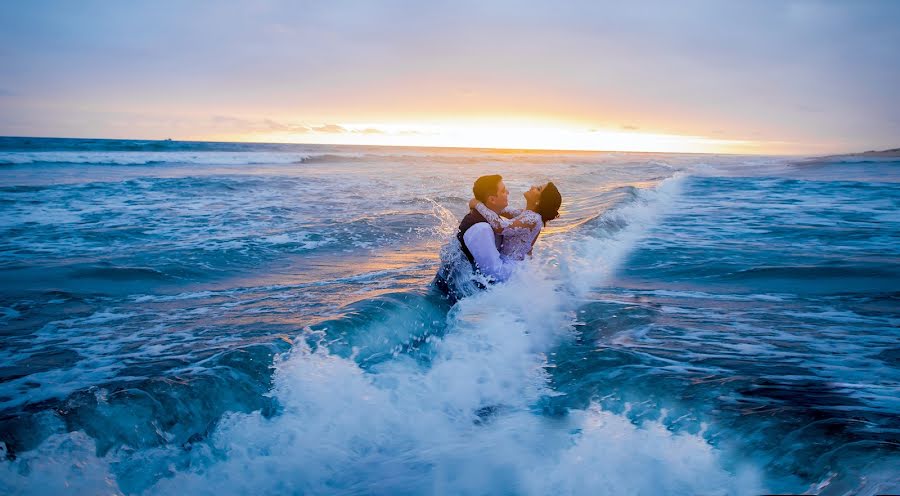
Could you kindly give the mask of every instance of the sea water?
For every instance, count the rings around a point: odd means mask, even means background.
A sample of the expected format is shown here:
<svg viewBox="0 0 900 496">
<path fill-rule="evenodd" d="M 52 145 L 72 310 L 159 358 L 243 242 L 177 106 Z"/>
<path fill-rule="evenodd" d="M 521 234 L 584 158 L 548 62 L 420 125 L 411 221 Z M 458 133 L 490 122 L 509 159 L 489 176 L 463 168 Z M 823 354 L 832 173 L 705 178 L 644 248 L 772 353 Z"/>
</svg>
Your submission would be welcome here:
<svg viewBox="0 0 900 496">
<path fill-rule="evenodd" d="M 0 157 L 0 490 L 5 494 L 113 493 L 146 494 L 754 494 L 769 492 L 864 494 L 900 492 L 900 213 L 900 162 L 842 159 L 800 163 L 790 158 L 675 154 L 589 153 L 142 141 L 1 138 Z M 431 285 L 441 250 L 450 248 L 476 176 L 502 173 L 516 207 L 528 186 L 552 179 L 563 194 L 562 216 L 548 225 L 529 259 L 510 281 L 450 305 Z"/>
</svg>

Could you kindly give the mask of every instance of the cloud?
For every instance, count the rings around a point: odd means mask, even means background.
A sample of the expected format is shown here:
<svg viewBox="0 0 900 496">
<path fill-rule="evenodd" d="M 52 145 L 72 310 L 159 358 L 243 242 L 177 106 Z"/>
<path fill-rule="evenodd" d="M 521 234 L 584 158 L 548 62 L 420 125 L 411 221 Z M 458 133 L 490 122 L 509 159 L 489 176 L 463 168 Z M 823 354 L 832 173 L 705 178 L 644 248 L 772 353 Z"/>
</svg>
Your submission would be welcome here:
<svg viewBox="0 0 900 496">
<path fill-rule="evenodd" d="M 632 131 L 641 129 L 637 126 L 631 125 L 623 125 L 620 127 L 624 130 L 628 130 Z"/>
<path fill-rule="evenodd" d="M 249 121 L 239 118 L 229 116 L 217 115 L 212 117 L 212 121 L 216 124 L 225 125 L 246 125 Z"/>
<path fill-rule="evenodd" d="M 342 126 L 335 124 L 325 124 L 321 126 L 316 126 L 312 127 L 312 131 L 316 132 L 325 133 L 344 133 L 349 131 Z"/>
<path fill-rule="evenodd" d="M 278 131 L 296 133 L 306 133 L 310 131 L 310 128 L 306 126 L 298 124 L 287 124 L 275 121 L 271 119 L 264 119 L 264 124 L 268 126 L 270 130 L 274 131 Z"/>
<path fill-rule="evenodd" d="M 263 119 L 249 119 L 237 117 L 220 115 L 212 116 L 212 121 L 215 127 L 220 128 L 225 128 L 231 131 L 244 132 L 273 132 L 306 133 L 311 129 L 305 125 L 279 122 L 269 118 Z"/>
<path fill-rule="evenodd" d="M 385 134 L 385 132 L 377 128 L 349 129 L 337 124 L 329 123 L 318 125 L 310 125 L 279 121 L 271 118 L 257 119 L 252 119 L 223 115 L 216 115 L 211 118 L 214 126 L 220 129 L 247 133 L 262 132 L 289 133 L 297 134 L 308 133 L 342 134 L 346 133 L 363 134 Z"/>
</svg>

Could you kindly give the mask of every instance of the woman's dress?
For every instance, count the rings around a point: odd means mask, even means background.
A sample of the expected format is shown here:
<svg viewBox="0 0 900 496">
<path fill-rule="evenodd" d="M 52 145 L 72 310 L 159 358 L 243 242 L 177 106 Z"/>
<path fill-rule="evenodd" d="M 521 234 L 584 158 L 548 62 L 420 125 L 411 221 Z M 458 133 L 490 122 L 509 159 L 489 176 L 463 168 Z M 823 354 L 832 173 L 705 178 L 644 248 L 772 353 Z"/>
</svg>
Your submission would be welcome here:
<svg viewBox="0 0 900 496">
<path fill-rule="evenodd" d="M 504 214 L 513 216 L 512 220 L 502 217 L 479 202 L 475 209 L 480 213 L 496 232 L 501 234 L 502 240 L 499 252 L 502 257 L 512 260 L 523 260 L 531 251 L 534 242 L 541 231 L 543 224 L 541 216 L 535 212 L 530 210 L 504 209 Z"/>
</svg>

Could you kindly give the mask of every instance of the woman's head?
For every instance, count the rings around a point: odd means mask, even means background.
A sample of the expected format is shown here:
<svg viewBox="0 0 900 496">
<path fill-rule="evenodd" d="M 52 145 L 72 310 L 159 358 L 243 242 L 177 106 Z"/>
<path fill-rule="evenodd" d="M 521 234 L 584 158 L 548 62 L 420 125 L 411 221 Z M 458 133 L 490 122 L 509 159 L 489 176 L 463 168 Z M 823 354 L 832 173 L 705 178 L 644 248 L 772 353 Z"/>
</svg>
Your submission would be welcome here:
<svg viewBox="0 0 900 496">
<path fill-rule="evenodd" d="M 552 181 L 542 185 L 534 186 L 524 194 L 526 200 L 535 204 L 535 211 L 541 215 L 544 224 L 558 217 L 561 204 L 561 194 Z"/>
</svg>

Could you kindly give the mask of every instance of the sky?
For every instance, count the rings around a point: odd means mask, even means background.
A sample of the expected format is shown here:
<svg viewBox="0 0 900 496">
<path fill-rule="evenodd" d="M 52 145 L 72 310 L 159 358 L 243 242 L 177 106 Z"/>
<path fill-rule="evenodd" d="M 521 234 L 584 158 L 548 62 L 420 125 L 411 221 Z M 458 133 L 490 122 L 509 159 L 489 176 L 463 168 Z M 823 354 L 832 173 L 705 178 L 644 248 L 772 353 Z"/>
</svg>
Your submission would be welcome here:
<svg viewBox="0 0 900 496">
<path fill-rule="evenodd" d="M 788 154 L 813 155 L 900 147 L 900 1 L 698 0 L 668 1 L 319 1 L 37 1 L 0 3 L 0 135 L 440 146 Z"/>
</svg>

